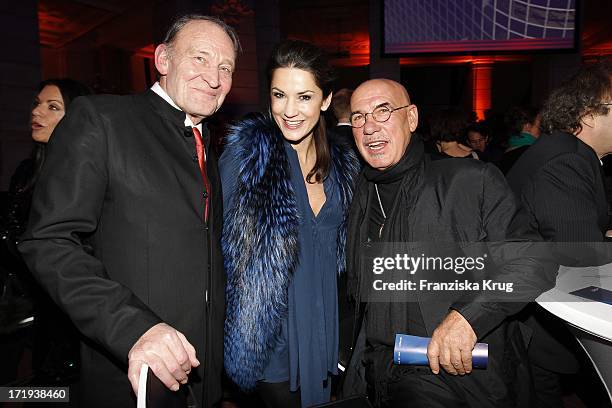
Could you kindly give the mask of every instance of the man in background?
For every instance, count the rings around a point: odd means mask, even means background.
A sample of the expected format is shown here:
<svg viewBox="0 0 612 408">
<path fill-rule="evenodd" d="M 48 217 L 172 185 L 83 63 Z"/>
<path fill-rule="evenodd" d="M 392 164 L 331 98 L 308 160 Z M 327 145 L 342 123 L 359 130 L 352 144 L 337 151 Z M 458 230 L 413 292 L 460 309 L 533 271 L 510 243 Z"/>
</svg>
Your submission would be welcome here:
<svg viewBox="0 0 612 408">
<path fill-rule="evenodd" d="M 536 108 L 530 107 L 512 107 L 506 114 L 504 120 L 508 134 L 507 148 L 501 158 L 499 168 L 506 175 L 517 160 L 537 139 L 540 135 L 541 116 Z"/>
<path fill-rule="evenodd" d="M 609 213 L 600 159 L 612 152 L 612 65 L 609 60 L 603 60 L 593 66 L 587 66 L 551 94 L 542 109 L 542 126 L 544 133 L 518 160 L 507 175 L 507 180 L 528 217 L 529 224 L 538 229 L 545 240 L 560 243 L 554 253 L 561 265 L 573 266 L 600 265 L 610 262 L 608 244 L 603 244 L 609 224 Z M 574 355 L 575 341 L 563 323 L 534 303 L 524 313 L 523 319 L 535 331 L 529 347 L 529 356 L 533 371 L 539 407 L 562 407 L 560 375 L 578 372 L 578 362 Z"/>
<path fill-rule="evenodd" d="M 343 144 L 351 147 L 357 156 L 361 159 L 352 134 L 352 129 L 349 120 L 351 111 L 350 108 L 350 101 L 353 90 L 345 88 L 343 88 L 332 94 L 331 110 L 337 121 L 336 126 L 330 128 L 330 137 L 335 137 L 342 141 Z"/>
</svg>

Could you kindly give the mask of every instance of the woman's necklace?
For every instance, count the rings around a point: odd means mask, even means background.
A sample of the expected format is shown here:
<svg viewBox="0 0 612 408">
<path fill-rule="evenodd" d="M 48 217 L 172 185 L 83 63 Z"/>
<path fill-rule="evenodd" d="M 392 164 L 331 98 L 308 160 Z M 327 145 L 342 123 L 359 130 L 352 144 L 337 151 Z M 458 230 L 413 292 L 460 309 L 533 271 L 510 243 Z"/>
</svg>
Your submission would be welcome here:
<svg viewBox="0 0 612 408">
<path fill-rule="evenodd" d="M 379 238 L 381 238 L 383 229 L 385 225 L 386 219 L 387 218 L 381 200 L 376 182 L 374 185 L 380 209 L 382 213 L 383 217 L 383 222 L 380 226 L 379 233 Z"/>
</svg>

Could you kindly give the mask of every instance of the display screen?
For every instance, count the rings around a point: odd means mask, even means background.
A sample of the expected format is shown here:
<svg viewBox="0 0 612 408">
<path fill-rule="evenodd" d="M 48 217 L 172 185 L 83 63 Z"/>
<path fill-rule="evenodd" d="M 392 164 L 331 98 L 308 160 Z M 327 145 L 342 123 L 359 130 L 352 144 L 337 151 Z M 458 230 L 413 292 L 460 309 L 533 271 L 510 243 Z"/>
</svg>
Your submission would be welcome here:
<svg viewBox="0 0 612 408">
<path fill-rule="evenodd" d="M 390 0 L 384 0 L 384 54 L 456 53 L 503 51 L 562 50 L 575 49 L 577 34 L 577 0 Z"/>
</svg>

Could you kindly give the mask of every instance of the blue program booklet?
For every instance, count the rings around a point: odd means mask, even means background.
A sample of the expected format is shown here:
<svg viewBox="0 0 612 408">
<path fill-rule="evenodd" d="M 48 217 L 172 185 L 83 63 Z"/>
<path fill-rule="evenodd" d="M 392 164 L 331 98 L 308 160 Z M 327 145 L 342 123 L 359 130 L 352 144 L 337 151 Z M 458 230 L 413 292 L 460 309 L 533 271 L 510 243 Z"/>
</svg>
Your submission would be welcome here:
<svg viewBox="0 0 612 408">
<path fill-rule="evenodd" d="M 396 365 L 419 365 L 424 366 L 429 365 L 427 354 L 427 348 L 431 338 L 415 336 L 403 334 L 396 334 L 393 360 Z M 472 355 L 472 366 L 475 368 L 486 369 L 488 361 L 488 344 L 484 343 L 476 343 Z"/>
<path fill-rule="evenodd" d="M 582 297 L 587 299 L 612 305 L 612 291 L 602 288 L 594 286 L 590 286 L 569 293 L 571 294 Z"/>
</svg>

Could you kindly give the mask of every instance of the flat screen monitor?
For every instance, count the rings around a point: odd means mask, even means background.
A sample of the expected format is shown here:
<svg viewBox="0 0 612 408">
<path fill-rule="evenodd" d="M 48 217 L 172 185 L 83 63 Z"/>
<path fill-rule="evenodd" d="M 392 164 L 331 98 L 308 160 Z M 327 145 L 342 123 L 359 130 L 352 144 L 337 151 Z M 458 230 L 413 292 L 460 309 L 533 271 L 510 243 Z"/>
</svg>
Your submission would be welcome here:
<svg viewBox="0 0 612 408">
<path fill-rule="evenodd" d="M 405 55 L 453 53 L 453 54 L 509 52 L 558 51 L 576 49 L 578 37 L 577 16 L 579 0 L 383 0 L 384 54 L 400 56 Z"/>
</svg>

